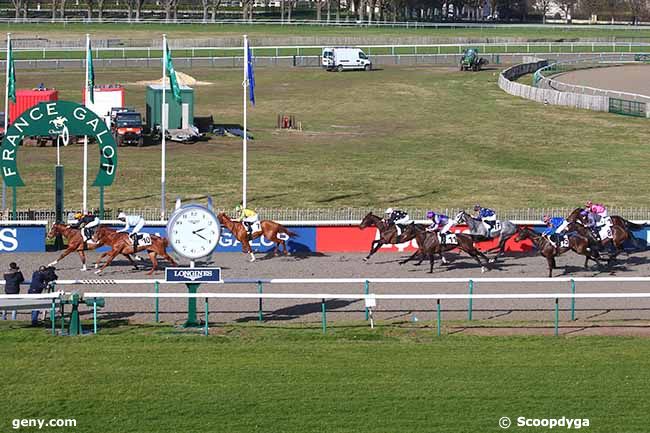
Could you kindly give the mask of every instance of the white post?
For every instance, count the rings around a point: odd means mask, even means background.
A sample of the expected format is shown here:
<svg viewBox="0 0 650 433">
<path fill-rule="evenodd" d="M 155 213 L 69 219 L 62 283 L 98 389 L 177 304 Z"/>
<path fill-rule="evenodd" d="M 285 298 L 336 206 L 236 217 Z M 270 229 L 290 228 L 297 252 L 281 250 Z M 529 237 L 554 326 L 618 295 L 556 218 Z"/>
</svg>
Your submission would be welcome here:
<svg viewBox="0 0 650 433">
<path fill-rule="evenodd" d="M 243 176 L 242 199 L 242 206 L 246 209 L 247 203 L 247 195 L 246 197 L 247 189 L 247 105 L 248 77 L 248 42 L 247 35 L 244 35 L 244 53 L 243 57 L 244 63 L 244 77 L 243 86 L 244 90 L 243 95 Z"/>
<path fill-rule="evenodd" d="M 11 38 L 11 33 L 7 33 L 6 63 L 6 76 L 5 99 L 5 104 L 4 123 L 4 127 L 5 135 L 7 132 L 8 125 L 9 107 L 8 103 L 9 101 L 8 93 L 9 77 L 9 60 L 8 62 L 10 44 Z M 6 216 L 7 206 L 6 198 L 7 190 L 5 182 L 3 176 L 2 183 L 2 211 L 4 216 Z"/>
<path fill-rule="evenodd" d="M 88 137 L 84 135 L 83 162 L 83 198 L 82 205 L 83 213 L 86 214 L 88 210 L 87 203 L 87 186 L 88 164 Z M 85 105 L 88 106 L 89 102 L 90 93 L 88 90 L 89 75 L 89 71 L 88 52 L 90 48 L 90 35 L 86 33 L 86 62 L 85 85 L 84 83 L 85 91 Z"/>
<path fill-rule="evenodd" d="M 162 136 L 161 145 L 161 208 L 160 212 L 161 220 L 165 220 L 165 174 L 166 152 L 166 141 L 165 132 L 167 128 L 166 103 L 166 75 L 167 53 L 167 41 L 166 34 L 163 34 L 163 63 L 162 68 L 163 72 L 162 85 L 162 97 L 161 120 L 161 132 Z"/>
</svg>

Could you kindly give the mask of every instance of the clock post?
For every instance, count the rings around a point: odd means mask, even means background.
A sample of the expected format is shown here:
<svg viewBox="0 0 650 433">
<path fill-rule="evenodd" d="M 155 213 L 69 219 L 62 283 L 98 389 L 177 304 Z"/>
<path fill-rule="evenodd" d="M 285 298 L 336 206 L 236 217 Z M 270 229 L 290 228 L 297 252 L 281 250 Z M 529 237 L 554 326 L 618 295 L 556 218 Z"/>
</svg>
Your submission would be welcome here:
<svg viewBox="0 0 650 433">
<path fill-rule="evenodd" d="M 188 312 L 187 319 L 183 327 L 200 327 L 201 325 L 197 318 L 197 309 L 196 304 L 197 298 L 193 297 L 188 299 Z M 196 294 L 201 283 L 185 283 L 188 289 L 188 293 L 192 294 Z M 192 260 L 190 263 L 190 268 L 195 268 L 195 262 Z"/>
<path fill-rule="evenodd" d="M 222 283 L 220 267 L 195 267 L 195 260 L 209 256 L 217 247 L 221 232 L 221 227 L 218 219 L 212 210 L 212 199 L 208 198 L 208 207 L 196 204 L 189 204 L 181 206 L 179 198 L 176 202 L 176 208 L 170 217 L 167 224 L 167 234 L 172 248 L 178 255 L 190 260 L 190 267 L 166 268 L 166 282 L 185 282 L 189 294 L 196 294 L 202 283 Z M 201 327 L 200 322 L 197 318 L 196 297 L 188 297 L 188 315 L 184 327 Z"/>
</svg>

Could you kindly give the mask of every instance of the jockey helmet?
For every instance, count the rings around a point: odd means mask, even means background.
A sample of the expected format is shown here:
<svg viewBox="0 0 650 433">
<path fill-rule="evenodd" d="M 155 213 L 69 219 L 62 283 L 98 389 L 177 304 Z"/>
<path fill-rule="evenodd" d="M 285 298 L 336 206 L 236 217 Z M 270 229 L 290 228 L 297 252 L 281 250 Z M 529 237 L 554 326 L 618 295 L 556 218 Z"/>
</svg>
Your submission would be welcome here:
<svg viewBox="0 0 650 433">
<path fill-rule="evenodd" d="M 476 211 L 479 211 L 481 209 L 481 205 L 477 203 L 478 204 L 475 204 L 473 209 Z"/>
<path fill-rule="evenodd" d="M 435 212 L 430 210 L 429 210 L 426 215 L 426 216 L 428 219 L 432 219 L 435 215 Z"/>
<path fill-rule="evenodd" d="M 394 209 L 390 207 L 386 209 L 385 214 L 392 214 L 394 210 L 392 210 Z"/>
<path fill-rule="evenodd" d="M 243 205 L 239 204 L 235 207 L 236 212 L 240 212 L 242 210 L 242 206 Z"/>
<path fill-rule="evenodd" d="M 583 209 L 580 213 L 581 217 L 582 215 L 583 217 L 588 215 L 588 211 L 584 210 Z"/>
<path fill-rule="evenodd" d="M 549 215 L 544 215 L 542 218 L 543 222 L 546 224 L 548 224 L 549 223 L 551 219 Z"/>
<path fill-rule="evenodd" d="M 124 212 L 120 212 L 118 215 L 117 219 L 120 220 L 125 220 L 127 216 Z"/>
<path fill-rule="evenodd" d="M 83 217 L 83 214 L 81 212 L 77 212 L 74 216 L 75 219 L 79 219 Z"/>
<path fill-rule="evenodd" d="M 587 208 L 588 207 L 591 207 L 593 204 L 594 203 L 590 200 L 589 199 L 586 203 Z"/>
</svg>

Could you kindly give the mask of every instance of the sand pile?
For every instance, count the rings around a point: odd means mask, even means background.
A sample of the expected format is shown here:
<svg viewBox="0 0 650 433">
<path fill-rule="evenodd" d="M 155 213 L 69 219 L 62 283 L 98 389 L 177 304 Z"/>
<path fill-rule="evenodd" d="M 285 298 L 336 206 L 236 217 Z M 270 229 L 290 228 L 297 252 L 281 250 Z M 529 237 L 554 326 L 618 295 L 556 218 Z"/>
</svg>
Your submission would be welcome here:
<svg viewBox="0 0 650 433">
<path fill-rule="evenodd" d="M 177 79 L 180 85 L 191 87 L 205 85 L 211 85 L 211 82 L 198 81 L 193 77 L 187 74 L 177 71 L 176 72 Z M 138 85 L 143 85 L 141 86 L 151 85 L 162 84 L 162 78 L 155 80 L 139 81 L 134 84 Z M 169 84 L 169 79 L 167 76 L 164 83 Z"/>
</svg>

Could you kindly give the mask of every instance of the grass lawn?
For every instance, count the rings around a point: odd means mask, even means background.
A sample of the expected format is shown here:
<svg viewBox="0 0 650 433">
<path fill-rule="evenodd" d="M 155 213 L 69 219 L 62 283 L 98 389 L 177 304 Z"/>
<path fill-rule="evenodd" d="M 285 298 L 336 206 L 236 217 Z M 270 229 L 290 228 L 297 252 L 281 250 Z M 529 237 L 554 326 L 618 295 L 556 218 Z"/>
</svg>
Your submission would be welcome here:
<svg viewBox="0 0 650 433">
<path fill-rule="evenodd" d="M 0 326 L 0 349 L 6 402 L 0 406 L 0 427 L 9 432 L 13 418 L 75 418 L 78 426 L 64 431 L 87 432 L 288 432 L 434 432 L 457 433 L 501 431 L 497 424 L 500 417 L 555 418 L 588 418 L 590 425 L 586 432 L 647 432 L 650 340 L 614 337 L 502 337 L 434 336 L 435 330 L 393 326 L 371 330 L 366 327 L 336 326 L 324 337 L 317 327 L 226 326 L 207 338 L 166 327 L 150 327 L 103 329 L 99 335 L 76 338 L 50 337 L 43 329 L 13 328 L 5 323 Z M 514 425 L 508 431 L 531 431 Z"/>
<path fill-rule="evenodd" d="M 351 207 L 377 206 L 438 207 L 469 206 L 477 201 L 501 208 L 572 206 L 590 196 L 614 206 L 647 206 L 640 186 L 650 182 L 647 166 L 647 120 L 603 113 L 547 106 L 508 95 L 496 87 L 497 69 L 477 73 L 459 72 L 455 68 L 389 67 L 371 72 L 328 73 L 318 69 L 256 68 L 256 106 L 249 109 L 249 125 L 255 138 L 249 145 L 249 199 L 255 207 Z M 220 206 L 234 206 L 241 195 L 241 139 L 223 137 L 195 145 L 169 144 L 167 155 L 168 203 L 178 195 L 188 198 L 211 194 Z M 155 207 L 159 205 L 160 179 L 160 146 L 120 148 L 117 182 L 106 193 L 107 207 Z M 216 123 L 242 123 L 241 70 L 195 69 L 183 71 L 213 85 L 195 87 L 196 114 L 213 114 Z M 54 148 L 22 147 L 18 155 L 19 168 L 27 186 L 19 191 L 18 208 L 52 207 L 56 153 Z M 60 90 L 60 99 L 80 101 L 83 72 L 62 71 L 52 73 L 19 71 L 18 88 L 32 87 L 41 82 Z M 110 70 L 96 70 L 96 83 L 126 83 L 128 105 L 144 110 L 144 87 L 133 83 L 159 76 L 158 70 Z M 61 150 L 66 172 L 65 198 L 68 208 L 81 205 L 81 146 L 69 146 Z M 294 114 L 303 127 L 302 133 L 275 130 L 278 113 Z M 98 203 L 97 192 L 91 187 L 90 204 Z M 96 157 L 96 146 L 90 150 L 91 164 Z"/>
<path fill-rule="evenodd" d="M 522 38 L 530 40 L 551 40 L 584 38 L 588 39 L 599 38 L 642 40 L 650 40 L 650 29 L 605 29 L 586 26 L 575 26 L 568 29 L 536 26 L 519 28 L 515 27 L 485 28 L 432 28 L 370 27 L 366 28 L 325 26 L 303 26 L 212 24 L 201 25 L 175 24 L 52 24 L 48 23 L 36 24 L 6 24 L 0 26 L 5 32 L 12 32 L 15 39 L 39 37 L 57 39 L 84 37 L 86 33 L 92 33 L 95 37 L 151 40 L 159 37 L 165 32 L 171 38 L 221 37 L 239 37 L 244 34 L 249 34 L 254 40 L 262 40 L 267 37 L 316 36 L 324 36 L 357 37 L 366 38 L 392 36 L 396 37 L 411 36 L 425 36 L 437 38 L 475 38 L 479 40 L 487 38 Z"/>
</svg>

